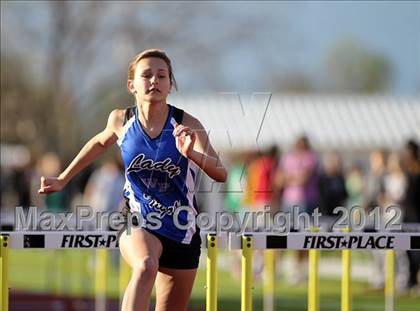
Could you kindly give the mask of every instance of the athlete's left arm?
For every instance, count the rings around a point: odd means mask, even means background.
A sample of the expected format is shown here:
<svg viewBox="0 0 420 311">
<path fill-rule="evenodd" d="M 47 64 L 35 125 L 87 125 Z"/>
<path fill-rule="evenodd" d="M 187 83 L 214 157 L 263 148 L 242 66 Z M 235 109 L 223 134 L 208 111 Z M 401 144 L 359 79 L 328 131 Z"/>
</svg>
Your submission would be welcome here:
<svg viewBox="0 0 420 311">
<path fill-rule="evenodd" d="M 194 136 L 193 143 L 193 147 L 188 153 L 188 158 L 194 162 L 211 178 L 218 182 L 225 182 L 227 178 L 227 172 L 220 159 L 210 142 L 209 138 L 205 129 L 199 120 L 184 111 L 183 122 L 181 132 L 189 133 Z"/>
</svg>

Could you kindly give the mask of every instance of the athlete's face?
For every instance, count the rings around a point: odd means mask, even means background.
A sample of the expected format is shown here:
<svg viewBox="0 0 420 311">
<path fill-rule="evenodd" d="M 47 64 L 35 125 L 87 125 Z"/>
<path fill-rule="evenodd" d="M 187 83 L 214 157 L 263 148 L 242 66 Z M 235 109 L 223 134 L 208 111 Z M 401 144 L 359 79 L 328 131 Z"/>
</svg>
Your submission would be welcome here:
<svg viewBox="0 0 420 311">
<path fill-rule="evenodd" d="M 165 101 L 170 91 L 171 87 L 168 66 L 163 59 L 151 57 L 140 60 L 137 64 L 133 80 L 128 80 L 128 89 L 140 99 L 152 102 L 157 101 Z"/>
</svg>

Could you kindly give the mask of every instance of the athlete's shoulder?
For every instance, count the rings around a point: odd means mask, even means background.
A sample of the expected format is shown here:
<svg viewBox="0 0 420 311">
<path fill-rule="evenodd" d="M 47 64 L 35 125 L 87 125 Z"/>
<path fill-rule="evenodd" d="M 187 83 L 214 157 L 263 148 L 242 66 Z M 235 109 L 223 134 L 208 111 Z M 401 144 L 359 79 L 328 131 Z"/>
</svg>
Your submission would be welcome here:
<svg viewBox="0 0 420 311">
<path fill-rule="evenodd" d="M 115 109 L 111 111 L 110 116 L 110 117 L 119 119 L 123 119 L 126 109 Z"/>
<path fill-rule="evenodd" d="M 182 124 L 189 127 L 193 129 L 202 129 L 204 128 L 202 124 L 199 120 L 199 119 L 195 117 L 189 113 L 185 111 L 184 112 L 184 116 Z"/>
<path fill-rule="evenodd" d="M 117 134 L 117 136 L 120 136 L 123 126 L 124 123 L 125 109 L 114 109 L 109 115 L 107 123 L 107 128 L 113 132 Z"/>
<path fill-rule="evenodd" d="M 122 122 L 123 124 L 126 109 L 114 109 L 109 115 L 108 119 L 108 123 L 115 125 L 119 125 L 118 124 L 122 125 Z"/>
</svg>

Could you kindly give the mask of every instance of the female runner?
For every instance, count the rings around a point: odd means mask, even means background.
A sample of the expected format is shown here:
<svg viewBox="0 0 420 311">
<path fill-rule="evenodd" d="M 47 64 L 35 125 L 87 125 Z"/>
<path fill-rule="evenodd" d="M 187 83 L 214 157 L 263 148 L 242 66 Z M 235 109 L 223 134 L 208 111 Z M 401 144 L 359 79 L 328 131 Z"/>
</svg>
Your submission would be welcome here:
<svg viewBox="0 0 420 311">
<path fill-rule="evenodd" d="M 194 191 L 198 168 L 216 181 L 223 182 L 227 179 L 227 173 L 210 143 L 207 134 L 200 122 L 189 114 L 167 103 L 167 96 L 176 85 L 170 60 L 164 51 L 154 49 L 144 51 L 138 54 L 129 65 L 127 86 L 130 93 L 135 97 L 136 105 L 127 109 L 117 109 L 111 112 L 105 129 L 88 141 L 71 163 L 58 177 L 42 177 L 39 193 L 44 194 L 59 191 L 78 173 L 98 157 L 115 142 L 119 145 L 125 168 L 126 183 L 124 189 L 125 206 L 122 212 L 126 220 L 135 212 L 139 214 L 140 218 L 133 218 L 142 225 L 128 231 L 126 223 L 119 240 L 120 252 L 132 269 L 132 275 L 125 291 L 121 310 L 148 310 L 152 287 L 156 284 L 156 311 L 186 310 L 198 266 L 201 241 L 198 228 L 191 221 L 197 213 L 197 208 Z"/>
</svg>

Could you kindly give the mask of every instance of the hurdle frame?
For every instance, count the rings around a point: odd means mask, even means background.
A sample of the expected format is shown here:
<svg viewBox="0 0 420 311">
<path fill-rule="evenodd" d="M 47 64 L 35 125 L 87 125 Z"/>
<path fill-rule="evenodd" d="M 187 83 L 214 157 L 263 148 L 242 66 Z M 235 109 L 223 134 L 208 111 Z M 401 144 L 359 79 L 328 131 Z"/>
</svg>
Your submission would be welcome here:
<svg viewBox="0 0 420 311">
<path fill-rule="evenodd" d="M 0 234 L 0 286 L 1 302 L 0 307 L 1 305 L 1 311 L 5 311 L 9 310 L 9 289 L 8 282 L 9 278 L 8 263 L 9 249 L 10 245 L 9 240 L 9 236 L 5 234 Z"/>
<path fill-rule="evenodd" d="M 316 249 L 309 249 L 308 260 L 309 268 L 308 275 L 308 311 L 319 311 L 320 306 L 319 293 L 319 267 L 320 251 Z M 314 233 L 319 232 L 319 228 L 312 227 L 310 231 Z"/>
<path fill-rule="evenodd" d="M 206 236 L 207 246 L 207 254 L 206 289 L 206 311 L 217 311 L 218 307 L 217 303 L 218 289 L 217 261 L 218 253 L 218 238 L 216 234 L 209 234 Z"/>
<path fill-rule="evenodd" d="M 352 301 L 351 277 L 351 250 L 345 249 L 341 251 L 342 261 L 342 267 L 341 290 L 341 311 L 351 311 L 352 309 L 351 301 Z M 347 228 L 343 229 L 344 234 L 351 232 L 351 228 Z"/>
<path fill-rule="evenodd" d="M 241 246 L 242 252 L 241 265 L 242 269 L 241 282 L 241 311 L 252 311 L 253 297 L 252 293 L 253 287 L 253 238 L 251 234 L 246 234 L 241 237 Z"/>
<path fill-rule="evenodd" d="M 392 268 L 386 279 L 386 301 L 391 301 L 388 311 L 393 310 L 394 300 L 394 285 L 395 249 L 409 250 L 420 250 L 420 233 L 403 233 L 397 232 L 365 233 L 355 232 L 347 233 L 325 232 L 305 232 L 291 233 L 287 235 L 281 234 L 272 234 L 268 232 L 247 232 L 242 235 L 210 232 L 201 232 L 206 238 L 203 242 L 202 246 L 208 249 L 206 292 L 206 311 L 217 311 L 217 263 L 218 249 L 228 247 L 229 250 L 242 249 L 241 309 L 243 311 L 252 311 L 253 269 L 253 250 L 258 249 L 303 249 L 317 251 L 319 257 L 319 251 L 326 249 L 331 250 L 342 250 L 344 254 L 350 254 L 350 250 L 365 249 L 375 249 L 375 247 L 362 247 L 358 244 L 353 247 L 340 245 L 334 248 L 327 248 L 319 243 L 312 247 L 308 247 L 307 239 L 331 238 L 341 238 L 347 241 L 366 238 L 386 238 L 394 244 L 386 244 L 387 254 L 387 266 Z M 66 247 L 64 242 L 72 235 L 93 237 L 103 239 L 101 244 L 95 242 L 95 247 L 88 247 L 100 251 L 118 248 L 117 233 L 112 231 L 98 232 L 82 232 L 78 231 L 62 232 L 41 232 L 37 231 L 25 232 L 10 231 L 12 232 L 0 232 L 0 289 L 2 300 L 0 311 L 7 311 L 9 307 L 8 266 L 9 249 L 30 248 L 61 249 L 80 249 L 77 245 Z M 346 279 L 342 286 L 342 292 L 346 291 L 350 293 L 350 268 L 351 260 L 343 255 L 343 270 L 347 275 Z M 97 269 L 98 278 L 96 283 L 97 292 L 105 294 L 106 288 L 106 282 L 99 284 L 99 278 L 105 278 L 106 269 Z M 316 303 L 319 293 L 317 283 L 313 281 L 313 294 L 315 303 L 311 303 L 312 310 L 320 307 Z M 351 294 L 347 298 L 342 300 L 342 311 L 351 310 Z M 314 268 L 319 262 L 315 260 Z M 103 262 L 107 261 L 106 256 Z M 100 264 L 95 267 L 102 267 Z"/>
</svg>

